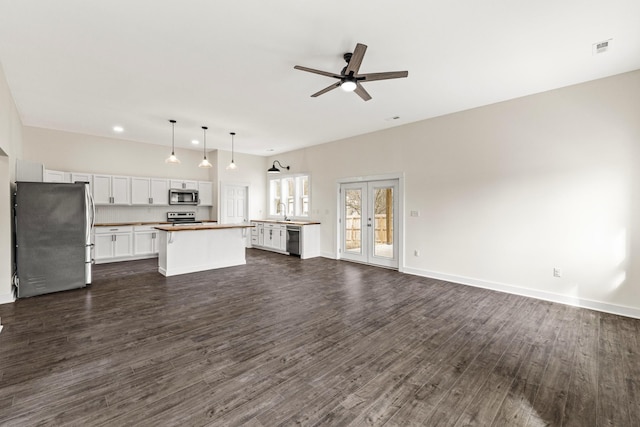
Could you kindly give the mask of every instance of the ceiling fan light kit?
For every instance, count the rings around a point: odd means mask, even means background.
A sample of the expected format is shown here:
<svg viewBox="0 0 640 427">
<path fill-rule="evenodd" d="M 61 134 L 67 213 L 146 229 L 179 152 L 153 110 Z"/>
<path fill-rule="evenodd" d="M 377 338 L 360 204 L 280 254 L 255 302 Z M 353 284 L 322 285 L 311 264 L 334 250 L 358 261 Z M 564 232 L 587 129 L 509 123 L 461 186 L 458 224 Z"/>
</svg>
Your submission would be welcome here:
<svg viewBox="0 0 640 427">
<path fill-rule="evenodd" d="M 353 53 L 345 53 L 343 57 L 347 64 L 339 74 L 324 71 L 296 65 L 295 69 L 321 75 L 339 80 L 339 81 L 311 95 L 311 97 L 317 97 L 338 87 L 348 92 L 354 92 L 365 101 L 371 100 L 371 95 L 363 88 L 362 83 L 371 81 L 404 78 L 408 77 L 408 71 L 400 71 L 359 74 L 359 69 L 365 54 L 367 46 L 363 44 L 357 43 Z"/>
</svg>

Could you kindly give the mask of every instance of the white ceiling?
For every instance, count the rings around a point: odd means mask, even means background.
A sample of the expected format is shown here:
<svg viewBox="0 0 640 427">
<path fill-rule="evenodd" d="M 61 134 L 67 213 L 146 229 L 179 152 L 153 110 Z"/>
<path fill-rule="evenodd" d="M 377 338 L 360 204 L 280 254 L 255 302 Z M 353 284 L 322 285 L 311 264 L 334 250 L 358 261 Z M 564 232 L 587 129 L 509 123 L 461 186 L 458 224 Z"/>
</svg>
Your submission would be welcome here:
<svg viewBox="0 0 640 427">
<path fill-rule="evenodd" d="M 236 151 L 262 155 L 269 155 L 369 132 L 633 70 L 640 69 L 640 0 L 587 1 L 583 0 L 450 0 L 342 1 L 277 0 L 263 1 L 167 0 L 0 0 L 0 59 L 24 125 L 168 145 L 172 144 L 169 119 L 176 119 L 176 147 L 202 149 L 189 141 L 202 138 L 201 125 L 208 125 L 207 147 L 230 150 L 230 131 L 236 131 Z M 310 95 L 335 81 L 329 78 L 292 69 L 295 64 L 338 73 L 344 65 L 343 52 L 352 51 L 357 42 L 369 45 L 360 73 L 409 70 L 409 78 L 366 83 L 365 87 L 374 99 L 365 103 L 356 94 L 335 90 L 314 99 Z M 592 44 L 613 38 L 609 53 L 592 56 Z M 126 131 L 116 136 L 111 129 L 120 124 Z"/>
</svg>

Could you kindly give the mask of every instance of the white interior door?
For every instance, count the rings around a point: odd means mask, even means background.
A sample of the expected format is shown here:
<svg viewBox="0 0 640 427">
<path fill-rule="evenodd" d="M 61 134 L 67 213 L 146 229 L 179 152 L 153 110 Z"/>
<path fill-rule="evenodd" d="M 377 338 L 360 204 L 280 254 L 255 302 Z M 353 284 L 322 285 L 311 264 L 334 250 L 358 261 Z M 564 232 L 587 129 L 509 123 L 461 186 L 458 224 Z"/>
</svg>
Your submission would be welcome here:
<svg viewBox="0 0 640 427">
<path fill-rule="evenodd" d="M 340 189 L 341 207 L 341 258 L 364 263 L 393 268 L 398 268 L 399 263 L 398 240 L 398 180 L 383 180 L 342 184 Z"/>
<path fill-rule="evenodd" d="M 230 224 L 248 222 L 248 186 L 223 184 L 222 192 L 223 196 L 222 202 L 221 223 L 224 224 Z"/>
</svg>

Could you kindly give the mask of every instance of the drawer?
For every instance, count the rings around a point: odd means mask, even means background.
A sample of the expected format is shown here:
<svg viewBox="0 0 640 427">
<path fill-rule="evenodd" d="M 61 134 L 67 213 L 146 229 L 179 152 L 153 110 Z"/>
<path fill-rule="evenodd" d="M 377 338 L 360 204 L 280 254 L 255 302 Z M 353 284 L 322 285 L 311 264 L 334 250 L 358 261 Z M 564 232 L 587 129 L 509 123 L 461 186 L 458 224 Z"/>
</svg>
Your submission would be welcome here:
<svg viewBox="0 0 640 427">
<path fill-rule="evenodd" d="M 132 232 L 134 227 L 132 226 L 121 226 L 119 227 L 94 227 L 94 233 L 97 234 L 106 234 L 121 233 Z"/>
</svg>

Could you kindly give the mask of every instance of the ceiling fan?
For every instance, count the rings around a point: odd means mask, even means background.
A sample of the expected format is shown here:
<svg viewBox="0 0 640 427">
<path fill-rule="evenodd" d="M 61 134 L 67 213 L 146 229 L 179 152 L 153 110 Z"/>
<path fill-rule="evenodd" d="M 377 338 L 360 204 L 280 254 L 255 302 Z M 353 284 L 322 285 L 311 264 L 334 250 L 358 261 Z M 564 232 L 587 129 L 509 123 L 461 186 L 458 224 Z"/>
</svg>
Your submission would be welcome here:
<svg viewBox="0 0 640 427">
<path fill-rule="evenodd" d="M 359 95 L 365 101 L 371 100 L 371 96 L 364 88 L 361 83 L 378 80 L 404 78 L 408 76 L 408 71 L 400 71 L 362 74 L 358 74 L 359 69 L 368 46 L 358 43 L 355 48 L 353 53 L 345 53 L 343 57 L 347 64 L 342 70 L 340 74 L 332 73 L 296 65 L 294 69 L 300 70 L 338 79 L 339 81 L 311 95 L 311 97 L 317 97 L 338 87 L 346 91 L 352 91 Z"/>
</svg>

